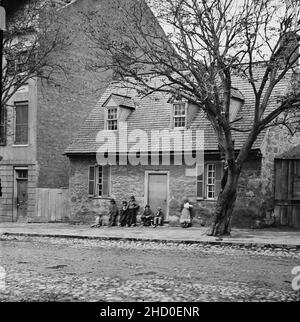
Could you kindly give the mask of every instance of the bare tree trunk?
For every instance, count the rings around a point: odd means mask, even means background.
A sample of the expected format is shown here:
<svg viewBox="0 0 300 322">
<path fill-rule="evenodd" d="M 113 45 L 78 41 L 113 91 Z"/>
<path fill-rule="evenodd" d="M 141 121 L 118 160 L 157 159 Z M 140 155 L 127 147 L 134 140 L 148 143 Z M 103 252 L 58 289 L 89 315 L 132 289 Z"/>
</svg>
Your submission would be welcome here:
<svg viewBox="0 0 300 322">
<path fill-rule="evenodd" d="M 216 206 L 212 225 L 210 231 L 207 235 L 213 236 L 230 235 L 231 231 L 231 223 L 232 215 L 237 195 L 237 189 L 239 174 L 240 173 L 236 172 L 229 174 L 225 172 L 224 176 L 231 177 L 228 179 L 224 188 L 220 192 L 218 197 Z"/>
</svg>

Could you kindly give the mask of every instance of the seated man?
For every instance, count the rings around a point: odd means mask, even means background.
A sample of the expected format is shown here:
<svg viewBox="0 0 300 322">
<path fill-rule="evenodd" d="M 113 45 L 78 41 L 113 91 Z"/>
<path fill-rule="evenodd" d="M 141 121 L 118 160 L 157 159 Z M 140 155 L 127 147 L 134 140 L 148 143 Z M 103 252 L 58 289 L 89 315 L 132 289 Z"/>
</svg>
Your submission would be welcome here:
<svg viewBox="0 0 300 322">
<path fill-rule="evenodd" d="M 153 218 L 153 224 L 154 228 L 158 226 L 159 225 L 163 226 L 163 221 L 164 217 L 161 207 L 157 207 L 157 210 Z"/>
<path fill-rule="evenodd" d="M 145 209 L 141 217 L 141 221 L 143 226 L 150 226 L 153 219 L 153 215 L 154 217 L 152 210 L 151 210 L 149 205 L 147 204 L 145 207 Z"/>
</svg>

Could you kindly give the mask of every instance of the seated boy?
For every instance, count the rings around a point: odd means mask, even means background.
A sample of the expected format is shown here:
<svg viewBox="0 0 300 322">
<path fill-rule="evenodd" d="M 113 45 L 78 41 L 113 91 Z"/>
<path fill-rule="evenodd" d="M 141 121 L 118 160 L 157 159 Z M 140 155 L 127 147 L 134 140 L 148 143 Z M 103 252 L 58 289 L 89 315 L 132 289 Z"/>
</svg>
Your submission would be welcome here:
<svg viewBox="0 0 300 322">
<path fill-rule="evenodd" d="M 103 216 L 101 215 L 97 215 L 95 219 L 95 222 L 92 226 L 91 224 L 91 228 L 97 228 L 101 227 L 104 223 L 103 222 Z"/>
<path fill-rule="evenodd" d="M 155 229 L 158 225 L 163 225 L 163 219 L 164 217 L 161 207 L 157 207 L 157 210 L 153 218 L 153 225 Z"/>
<path fill-rule="evenodd" d="M 141 217 L 141 221 L 143 226 L 150 226 L 153 219 L 153 215 L 154 217 L 152 210 L 151 210 L 149 205 L 147 205 L 146 204 L 145 209 Z"/>
</svg>

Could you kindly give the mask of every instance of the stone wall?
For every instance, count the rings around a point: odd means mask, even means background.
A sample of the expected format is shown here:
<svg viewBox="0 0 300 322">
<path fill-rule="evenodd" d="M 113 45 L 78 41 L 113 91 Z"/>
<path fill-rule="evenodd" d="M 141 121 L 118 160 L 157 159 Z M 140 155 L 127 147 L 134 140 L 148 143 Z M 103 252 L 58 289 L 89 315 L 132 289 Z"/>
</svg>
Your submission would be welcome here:
<svg viewBox="0 0 300 322">
<path fill-rule="evenodd" d="M 271 209 L 274 205 L 274 159 L 283 153 L 288 151 L 294 146 L 300 143 L 300 133 L 296 134 L 298 135 L 291 136 L 287 129 L 280 126 L 269 130 L 266 135 L 261 149 L 263 157 L 262 160 L 261 187 L 261 193 L 262 197 L 266 203 L 267 207 Z"/>
<path fill-rule="evenodd" d="M 196 180 L 194 176 L 186 176 L 186 167 L 173 165 L 169 166 L 111 166 L 111 198 L 115 198 L 120 208 L 122 200 L 128 200 L 131 195 L 134 195 L 142 210 L 147 202 L 145 194 L 145 171 L 169 171 L 169 213 L 168 220 L 170 225 L 179 225 L 180 205 L 185 196 L 194 204 L 194 225 L 209 225 L 212 217 L 215 201 L 205 200 L 197 200 L 196 195 Z M 70 181 L 71 215 L 71 220 L 90 223 L 94 221 L 95 215 L 100 213 L 108 214 L 109 198 L 92 198 L 88 196 L 88 167 L 96 163 L 95 157 L 73 157 L 70 162 L 71 166 Z M 249 226 L 253 216 L 259 211 L 260 205 L 260 159 L 258 159 L 247 162 L 243 171 L 241 177 L 234 222 L 238 226 Z"/>
</svg>

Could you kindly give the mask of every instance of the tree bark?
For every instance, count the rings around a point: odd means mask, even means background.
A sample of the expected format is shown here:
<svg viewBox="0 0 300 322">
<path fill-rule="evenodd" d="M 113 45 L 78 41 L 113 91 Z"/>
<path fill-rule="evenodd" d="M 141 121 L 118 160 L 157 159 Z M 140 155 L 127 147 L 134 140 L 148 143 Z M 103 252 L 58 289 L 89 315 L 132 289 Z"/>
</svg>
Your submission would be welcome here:
<svg viewBox="0 0 300 322">
<path fill-rule="evenodd" d="M 237 190 L 239 175 L 239 171 L 235 171 L 232 173 L 225 171 L 222 181 L 226 181 L 226 183 L 219 194 L 217 201 L 213 220 L 212 225 L 208 234 L 209 236 L 213 236 L 230 235 L 231 231 L 231 221 L 236 199 L 237 195 Z"/>
</svg>

